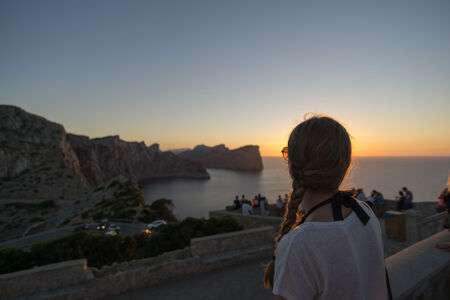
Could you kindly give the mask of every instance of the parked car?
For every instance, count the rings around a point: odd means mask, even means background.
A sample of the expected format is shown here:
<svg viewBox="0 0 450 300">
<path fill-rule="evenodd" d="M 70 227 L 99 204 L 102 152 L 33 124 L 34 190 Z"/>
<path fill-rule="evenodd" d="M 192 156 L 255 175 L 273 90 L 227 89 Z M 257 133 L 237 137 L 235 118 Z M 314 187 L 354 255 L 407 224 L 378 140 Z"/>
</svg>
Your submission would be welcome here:
<svg viewBox="0 0 450 300">
<path fill-rule="evenodd" d="M 109 230 L 105 232 L 105 235 L 108 235 L 113 236 L 117 235 L 117 232 L 113 230 Z"/>
<path fill-rule="evenodd" d="M 108 231 L 115 231 L 116 233 L 120 233 L 120 226 L 119 226 L 115 224 L 110 224 L 108 228 L 107 227 Z"/>
<path fill-rule="evenodd" d="M 147 228 L 152 231 L 152 230 L 156 230 L 163 226 L 164 225 L 168 223 L 164 220 L 157 220 L 153 222 L 152 223 L 147 225 Z"/>
<path fill-rule="evenodd" d="M 103 231 L 107 230 L 108 226 L 109 228 L 109 223 L 107 221 L 103 220 L 102 220 L 97 227 L 97 230 Z"/>
<path fill-rule="evenodd" d="M 141 232 L 146 235 L 149 236 L 153 233 L 152 232 L 150 229 L 146 228 L 147 229 L 142 229 L 142 231 Z"/>
<path fill-rule="evenodd" d="M 89 226 L 86 224 L 81 224 L 83 225 L 76 226 L 73 230 L 73 232 L 84 231 L 85 231 L 89 230 Z"/>
</svg>

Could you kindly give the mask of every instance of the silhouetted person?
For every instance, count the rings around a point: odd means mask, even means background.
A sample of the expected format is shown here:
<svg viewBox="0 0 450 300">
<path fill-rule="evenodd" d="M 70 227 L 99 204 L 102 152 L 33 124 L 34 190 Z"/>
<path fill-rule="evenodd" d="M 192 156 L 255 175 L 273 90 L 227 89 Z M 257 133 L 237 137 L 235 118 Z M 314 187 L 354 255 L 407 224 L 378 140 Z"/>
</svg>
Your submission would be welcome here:
<svg viewBox="0 0 450 300">
<path fill-rule="evenodd" d="M 404 206 L 405 199 L 405 195 L 404 194 L 401 190 L 400 192 L 399 190 L 398 195 L 396 198 L 397 202 L 397 208 L 396 206 L 397 211 L 402 211 Z"/>
<path fill-rule="evenodd" d="M 239 209 L 241 206 L 241 201 L 240 203 L 239 198 L 237 194 L 234 201 L 235 209 Z"/>
<path fill-rule="evenodd" d="M 405 210 L 413 208 L 413 195 L 411 191 L 406 188 L 408 187 L 403 187 L 402 190 L 404 193 L 404 205 L 403 209 Z"/>
</svg>

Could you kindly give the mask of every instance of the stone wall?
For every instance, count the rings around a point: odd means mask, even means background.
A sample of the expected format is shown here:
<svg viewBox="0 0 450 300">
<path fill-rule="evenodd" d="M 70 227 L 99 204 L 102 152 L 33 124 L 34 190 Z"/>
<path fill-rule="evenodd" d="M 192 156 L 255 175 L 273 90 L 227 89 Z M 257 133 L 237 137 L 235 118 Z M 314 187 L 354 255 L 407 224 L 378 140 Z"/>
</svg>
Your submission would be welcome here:
<svg viewBox="0 0 450 300">
<path fill-rule="evenodd" d="M 96 268 L 89 268 L 92 270 L 95 277 L 102 277 L 120 272 L 124 272 L 135 269 L 145 267 L 145 268 L 150 267 L 161 264 L 173 262 L 177 260 L 182 260 L 191 257 L 191 250 L 189 246 L 183 249 L 176 250 L 164 253 L 158 256 L 141 259 L 134 260 L 127 262 L 119 263 L 115 263 L 109 266 L 103 266 L 100 270 Z"/>
<path fill-rule="evenodd" d="M 92 272 L 87 267 L 85 258 L 77 260 L 62 262 L 34 268 L 22 271 L 0 275 L 0 299 L 11 299 L 17 297 L 31 295 L 44 292 L 66 288 L 77 285 L 93 278 Z"/>
<path fill-rule="evenodd" d="M 449 253 L 443 250 L 435 248 L 436 243 L 450 243 L 450 234 L 448 230 L 444 230 L 405 249 L 385 259 L 390 279 L 391 287 L 394 299 L 399 300 L 415 300 L 450 299 L 450 257 Z"/>
<path fill-rule="evenodd" d="M 265 227 L 199 238 L 191 240 L 191 246 L 178 250 L 165 253 L 160 256 L 105 266 L 100 270 L 93 268 L 87 268 L 85 259 L 59 263 L 8 274 L 0 275 L 0 299 L 25 299 L 31 296 L 42 299 L 89 299 L 100 298 L 151 285 L 167 280 L 185 278 L 194 274 L 204 272 L 234 264 L 246 262 L 256 259 L 270 259 L 273 251 L 273 240 L 275 233 L 273 227 Z"/>
<path fill-rule="evenodd" d="M 438 202 L 415 202 L 413 201 L 414 210 L 415 209 L 421 211 L 423 214 L 423 216 L 427 216 L 436 213 L 436 208 L 438 204 Z M 385 199 L 385 211 L 392 210 L 396 210 L 397 202 L 396 200 L 389 199 Z"/>
<path fill-rule="evenodd" d="M 234 232 L 215 235 L 192 239 L 191 242 L 191 251 L 193 256 L 205 256 L 213 254 L 226 252 L 241 249 L 245 249 L 260 245 L 268 244 L 272 243 L 276 234 L 275 230 L 270 226 L 266 227 L 245 230 L 241 232 Z"/>
</svg>

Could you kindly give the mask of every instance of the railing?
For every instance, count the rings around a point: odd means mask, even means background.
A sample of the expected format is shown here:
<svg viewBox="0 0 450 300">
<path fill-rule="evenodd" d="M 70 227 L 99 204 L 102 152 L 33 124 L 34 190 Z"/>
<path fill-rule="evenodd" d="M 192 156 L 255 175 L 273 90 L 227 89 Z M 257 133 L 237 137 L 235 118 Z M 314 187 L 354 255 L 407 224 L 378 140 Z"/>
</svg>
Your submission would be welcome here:
<svg viewBox="0 0 450 300">
<path fill-rule="evenodd" d="M 433 234 L 439 232 L 442 228 L 443 220 L 447 219 L 448 221 L 448 215 L 449 215 L 447 211 L 443 211 L 443 212 L 435 214 L 431 216 L 424 218 L 420 221 L 418 223 L 418 236 L 419 240 L 420 240 Z M 447 224 L 449 224 L 448 222 L 447 220 Z"/>
<path fill-rule="evenodd" d="M 435 248 L 435 244 L 440 243 L 446 244 L 450 242 L 450 237 L 447 230 L 442 231 L 415 244 L 389 257 L 385 260 L 393 296 L 397 300 L 421 300 L 450 299 L 450 286 L 448 282 L 450 274 L 450 255 L 444 250 Z"/>
</svg>

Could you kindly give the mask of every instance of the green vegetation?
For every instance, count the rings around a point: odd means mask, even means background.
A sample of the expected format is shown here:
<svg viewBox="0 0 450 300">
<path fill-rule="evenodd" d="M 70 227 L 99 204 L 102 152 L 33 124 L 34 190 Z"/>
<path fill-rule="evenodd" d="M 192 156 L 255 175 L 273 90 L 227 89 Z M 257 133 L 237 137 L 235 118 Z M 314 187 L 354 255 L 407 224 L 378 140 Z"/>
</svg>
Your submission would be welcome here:
<svg viewBox="0 0 450 300">
<path fill-rule="evenodd" d="M 22 225 L 21 224 L 16 222 L 13 222 L 9 223 L 6 225 L 5 226 L 3 229 L 4 231 L 6 230 L 10 230 L 18 228 Z"/>
<path fill-rule="evenodd" d="M 31 223 L 41 222 L 45 220 L 46 219 L 44 219 L 40 217 L 35 217 L 31 219 L 30 222 Z"/>
<path fill-rule="evenodd" d="M 114 214 L 113 218 L 122 219 L 133 219 L 133 218 L 136 214 L 136 210 L 135 210 L 131 208 L 126 208 L 119 211 Z"/>
<path fill-rule="evenodd" d="M 243 228 L 230 216 L 222 216 L 222 217 L 206 219 L 188 218 L 180 222 L 169 223 L 149 237 L 145 234 L 125 237 L 121 235 L 111 236 L 93 234 L 83 231 L 73 233 L 67 236 L 50 241 L 41 242 L 34 244 L 29 252 L 16 248 L 10 248 L 0 249 L 0 274 L 18 271 L 29 268 L 73 259 L 86 258 L 89 266 L 99 268 L 104 265 L 148 257 L 156 256 L 165 252 L 183 248 L 189 245 L 191 238 L 240 230 Z"/>
<path fill-rule="evenodd" d="M 137 244 L 135 258 L 142 258 L 156 256 L 165 252 L 183 248 L 189 245 L 191 239 L 204 236 L 240 230 L 242 230 L 242 228 L 233 217 L 229 216 L 221 216 L 223 217 L 211 218 L 207 220 L 203 218 L 199 219 L 190 217 L 180 222 L 172 222 L 163 227 L 158 231 L 154 233 L 148 239 L 143 235 L 135 236 Z"/>
<path fill-rule="evenodd" d="M 147 208 L 144 208 L 141 212 L 141 214 L 139 218 L 138 216 L 138 221 L 144 223 L 150 223 L 158 219 L 158 214 L 155 212 Z"/>
<path fill-rule="evenodd" d="M 173 205 L 172 201 L 167 199 L 160 199 L 155 201 L 150 205 L 150 209 L 156 212 L 157 216 L 157 218 L 162 219 L 164 219 L 168 221 L 175 221 L 176 219 L 173 215 L 172 213 Z"/>
<path fill-rule="evenodd" d="M 59 225 L 65 225 L 69 223 L 70 221 L 70 219 L 66 219 Z"/>
<path fill-rule="evenodd" d="M 32 213 L 37 211 L 41 211 L 49 209 L 53 209 L 58 208 L 58 207 L 53 200 L 47 200 L 42 202 L 34 203 L 25 203 L 21 202 L 9 203 L 5 204 L 5 208 L 14 208 L 17 210 L 25 210 L 29 213 Z"/>
<path fill-rule="evenodd" d="M 107 189 L 109 189 L 115 186 L 120 184 L 121 183 L 117 180 L 114 180 L 108 185 Z"/>
<path fill-rule="evenodd" d="M 120 183 L 118 180 L 114 180 L 108 185 L 108 189 L 114 187 L 115 189 L 113 196 L 109 198 L 103 197 L 101 201 L 96 204 L 92 209 L 82 214 L 82 218 L 87 218 L 90 214 L 94 220 L 100 220 L 104 218 L 113 219 L 122 219 L 132 221 L 134 220 L 137 213 L 136 208 L 143 206 L 145 206 L 145 204 L 141 190 L 134 186 L 132 182 L 128 181 L 124 183 Z"/>
</svg>

